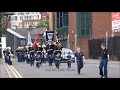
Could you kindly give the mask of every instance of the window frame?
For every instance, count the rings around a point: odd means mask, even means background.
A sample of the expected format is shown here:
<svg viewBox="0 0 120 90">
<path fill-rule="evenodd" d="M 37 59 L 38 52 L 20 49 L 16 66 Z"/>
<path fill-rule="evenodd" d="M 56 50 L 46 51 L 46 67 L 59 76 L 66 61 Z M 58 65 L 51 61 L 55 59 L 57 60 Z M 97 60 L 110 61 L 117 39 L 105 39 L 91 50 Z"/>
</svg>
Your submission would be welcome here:
<svg viewBox="0 0 120 90">
<path fill-rule="evenodd" d="M 77 25 L 76 23 L 77 27 L 76 25 L 77 29 L 77 37 L 90 37 L 91 35 L 92 25 L 91 27 L 92 23 L 91 25 L 92 21 L 91 12 L 77 12 L 76 16 L 77 15 L 76 19 L 77 19 L 76 21 Z"/>
</svg>

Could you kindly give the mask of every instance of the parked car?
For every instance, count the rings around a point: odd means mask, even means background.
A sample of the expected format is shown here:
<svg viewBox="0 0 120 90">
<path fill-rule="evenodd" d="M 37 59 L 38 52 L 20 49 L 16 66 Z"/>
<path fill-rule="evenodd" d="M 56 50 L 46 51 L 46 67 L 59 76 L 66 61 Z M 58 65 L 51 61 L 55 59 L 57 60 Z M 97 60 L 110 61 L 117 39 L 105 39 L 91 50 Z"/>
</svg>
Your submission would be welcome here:
<svg viewBox="0 0 120 90">
<path fill-rule="evenodd" d="M 71 53 L 72 61 L 73 62 L 75 62 L 75 56 L 72 50 L 68 48 L 62 48 L 62 52 L 61 56 L 62 58 L 61 62 L 67 62 L 67 57 L 69 51 Z"/>
</svg>

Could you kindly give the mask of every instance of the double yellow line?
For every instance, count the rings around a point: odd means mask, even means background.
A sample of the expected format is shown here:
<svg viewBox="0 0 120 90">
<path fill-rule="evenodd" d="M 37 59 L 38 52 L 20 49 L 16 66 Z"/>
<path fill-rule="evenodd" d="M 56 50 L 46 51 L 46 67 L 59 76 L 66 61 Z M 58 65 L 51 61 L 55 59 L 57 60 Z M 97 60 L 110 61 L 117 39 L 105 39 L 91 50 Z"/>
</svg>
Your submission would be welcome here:
<svg viewBox="0 0 120 90">
<path fill-rule="evenodd" d="M 18 72 L 12 65 L 10 65 L 3 63 L 6 70 L 10 78 L 23 78 Z"/>
</svg>

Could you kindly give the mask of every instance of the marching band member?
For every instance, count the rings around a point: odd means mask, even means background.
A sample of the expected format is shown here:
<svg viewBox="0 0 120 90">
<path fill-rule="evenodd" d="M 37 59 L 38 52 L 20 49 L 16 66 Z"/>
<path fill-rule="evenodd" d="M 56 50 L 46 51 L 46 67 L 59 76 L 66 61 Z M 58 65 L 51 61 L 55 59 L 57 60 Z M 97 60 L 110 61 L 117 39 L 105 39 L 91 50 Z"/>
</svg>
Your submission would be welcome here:
<svg viewBox="0 0 120 90">
<path fill-rule="evenodd" d="M 16 50 L 18 61 L 19 63 L 20 61 L 20 48 L 19 46 Z"/>
<path fill-rule="evenodd" d="M 35 55 L 36 57 L 38 53 L 41 57 L 42 57 L 42 53 L 43 49 L 39 43 L 37 43 L 37 48 L 35 49 L 36 55 Z M 41 58 L 41 66 L 42 64 L 42 60 L 43 58 Z"/>
<path fill-rule="evenodd" d="M 42 51 L 43 55 L 43 63 L 46 63 L 47 58 L 46 47 L 43 43 L 42 47 L 43 49 L 43 53 Z"/>
<path fill-rule="evenodd" d="M 56 68 L 59 69 L 61 58 L 60 52 L 57 52 L 55 58 L 56 64 Z"/>
<path fill-rule="evenodd" d="M 29 48 L 30 60 L 31 67 L 33 64 L 34 66 L 34 63 L 35 51 L 33 47 L 33 44 L 31 44 Z"/>
<path fill-rule="evenodd" d="M 28 59 L 29 50 L 29 46 L 25 46 L 25 52 L 24 59 L 25 59 L 28 64 L 29 62 L 29 57 Z"/>
<path fill-rule="evenodd" d="M 6 63 L 8 62 L 6 57 L 6 53 L 7 49 L 6 47 L 3 51 L 5 60 L 5 64 Z"/>
<path fill-rule="evenodd" d="M 42 60 L 41 61 L 42 57 L 40 54 L 41 53 L 37 53 L 35 57 L 36 63 L 36 67 L 39 68 L 40 68 L 40 67 Z"/>
<path fill-rule="evenodd" d="M 62 47 L 60 43 L 56 43 L 58 44 L 55 44 L 55 47 L 54 56 L 58 55 L 57 54 L 57 53 L 61 53 L 60 54 L 61 57 Z M 56 59 L 54 59 L 54 62 L 56 66 Z"/>
<path fill-rule="evenodd" d="M 25 53 L 25 47 L 23 45 L 21 48 L 21 56 L 22 60 L 21 58 L 22 62 L 25 62 L 25 57 L 24 59 Z"/>
<path fill-rule="evenodd" d="M 68 52 L 67 59 L 68 70 L 67 68 L 68 71 L 71 67 L 71 52 Z"/>
<path fill-rule="evenodd" d="M 11 55 L 12 57 L 13 55 L 13 50 L 12 52 L 11 47 L 7 47 L 6 56 L 8 63 L 7 61 L 8 65 L 12 65 Z"/>
<path fill-rule="evenodd" d="M 20 47 L 19 59 L 19 62 L 22 62 L 23 60 L 23 55 L 22 57 L 23 50 L 22 52 L 22 47 Z"/>
<path fill-rule="evenodd" d="M 48 55 L 47 56 L 49 64 L 49 66 L 53 66 L 52 65 L 54 59 L 54 55 L 55 45 L 50 41 L 49 41 L 46 47 Z"/>
</svg>

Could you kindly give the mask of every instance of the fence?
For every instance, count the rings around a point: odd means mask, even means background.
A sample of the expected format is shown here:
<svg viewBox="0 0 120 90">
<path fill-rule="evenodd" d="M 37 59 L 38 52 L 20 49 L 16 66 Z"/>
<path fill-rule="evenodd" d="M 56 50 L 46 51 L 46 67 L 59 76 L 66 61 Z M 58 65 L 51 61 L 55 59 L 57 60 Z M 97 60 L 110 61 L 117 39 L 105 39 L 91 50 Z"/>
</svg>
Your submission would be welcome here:
<svg viewBox="0 0 120 90">
<path fill-rule="evenodd" d="M 116 60 L 120 61 L 120 36 L 115 36 L 117 37 L 112 37 L 108 38 L 108 51 L 110 55 L 110 59 L 115 60 Z M 101 39 L 93 39 L 88 41 L 89 45 L 89 57 L 93 59 L 98 59 L 100 55 L 101 49 L 100 45 L 102 45 L 100 44 L 104 42 L 105 44 L 105 38 Z"/>
</svg>

